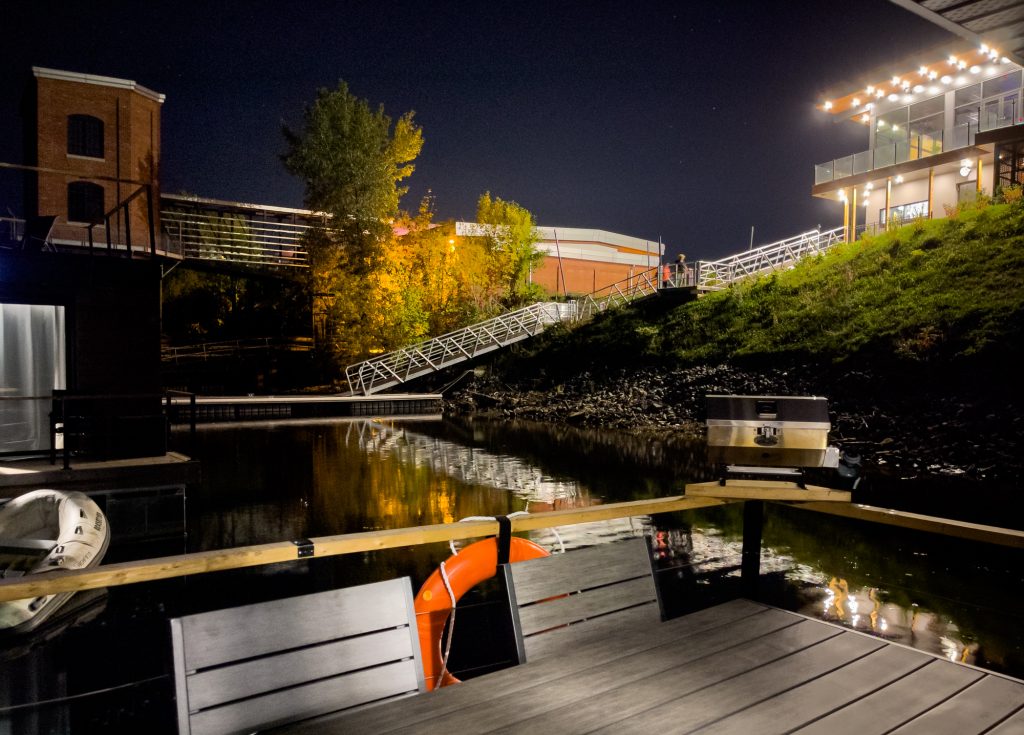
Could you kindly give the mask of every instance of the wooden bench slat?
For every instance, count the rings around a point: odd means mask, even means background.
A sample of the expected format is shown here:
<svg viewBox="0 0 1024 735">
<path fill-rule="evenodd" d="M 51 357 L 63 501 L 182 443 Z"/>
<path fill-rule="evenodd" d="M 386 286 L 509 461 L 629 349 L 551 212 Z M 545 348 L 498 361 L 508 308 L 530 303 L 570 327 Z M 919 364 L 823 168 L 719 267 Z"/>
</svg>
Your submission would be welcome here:
<svg viewBox="0 0 1024 735">
<path fill-rule="evenodd" d="M 1022 708 L 987 733 L 985 735 L 1024 735 L 1024 710 Z"/>
<path fill-rule="evenodd" d="M 401 625 L 408 621 L 402 584 L 408 584 L 407 579 L 403 578 L 346 589 L 342 589 L 188 616 L 179 619 L 183 634 L 185 667 L 191 671 L 268 653 L 367 633 Z"/>
<path fill-rule="evenodd" d="M 277 690 L 315 680 L 339 675 L 385 662 L 394 662 L 412 657 L 409 630 L 403 627 L 265 657 L 203 671 L 189 677 L 187 681 L 189 708 L 195 711 L 215 705 Z"/>
<path fill-rule="evenodd" d="M 523 635 L 528 636 L 562 625 L 587 620 L 635 606 L 639 603 L 647 605 L 654 611 L 655 619 L 660 621 L 660 613 L 657 603 L 657 595 L 652 576 L 636 579 L 579 594 L 575 594 L 519 608 L 519 613 Z"/>
<path fill-rule="evenodd" d="M 660 612 L 656 603 L 649 603 L 641 606 L 624 610 L 592 620 L 587 621 L 587 625 L 573 625 L 550 631 L 542 635 L 535 636 L 530 642 L 530 654 L 533 659 L 542 658 L 560 650 L 574 649 L 586 641 L 605 640 L 622 635 L 624 631 L 633 628 L 649 631 L 660 622 Z"/>
<path fill-rule="evenodd" d="M 227 705 L 202 711 L 190 718 L 192 735 L 224 735 L 228 733 L 244 733 L 315 716 L 372 701 L 380 700 L 409 692 L 417 692 L 418 682 L 413 661 L 409 660 L 328 679 Z"/>
<path fill-rule="evenodd" d="M 652 575 L 645 538 L 635 538 L 548 557 L 520 562 L 509 566 L 516 588 L 517 603 L 521 605 L 539 601 L 567 592 L 588 589 L 630 578 Z"/>
</svg>

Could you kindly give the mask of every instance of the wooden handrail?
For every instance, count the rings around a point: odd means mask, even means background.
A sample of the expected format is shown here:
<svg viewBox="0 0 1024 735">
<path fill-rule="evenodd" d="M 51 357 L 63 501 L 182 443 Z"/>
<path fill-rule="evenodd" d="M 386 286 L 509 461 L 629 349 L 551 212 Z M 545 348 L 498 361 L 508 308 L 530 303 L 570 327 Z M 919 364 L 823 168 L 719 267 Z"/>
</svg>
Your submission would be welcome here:
<svg viewBox="0 0 1024 735">
<path fill-rule="evenodd" d="M 298 560 L 298 546 L 290 541 L 258 545 L 112 564 L 81 570 L 63 570 L 25 577 L 0 580 L 0 601 L 4 601 L 149 581 Z M 314 557 L 319 558 L 498 534 L 498 522 L 488 520 L 373 531 L 313 538 Z M 516 532 L 641 515 L 689 510 L 728 504 L 726 499 L 675 497 L 634 501 L 512 517 L 512 531 Z"/>
</svg>

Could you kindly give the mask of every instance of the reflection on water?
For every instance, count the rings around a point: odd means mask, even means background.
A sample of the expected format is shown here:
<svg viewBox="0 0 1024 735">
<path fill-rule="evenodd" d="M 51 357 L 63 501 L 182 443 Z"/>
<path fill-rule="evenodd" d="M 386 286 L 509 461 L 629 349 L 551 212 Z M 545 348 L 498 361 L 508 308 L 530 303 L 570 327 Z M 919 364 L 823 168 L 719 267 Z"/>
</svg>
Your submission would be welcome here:
<svg viewBox="0 0 1024 735">
<path fill-rule="evenodd" d="M 202 427 L 190 452 L 202 462 L 202 486 L 189 490 L 187 548 L 196 551 L 371 530 L 451 522 L 465 517 L 540 511 L 679 494 L 685 483 L 709 478 L 703 443 L 616 432 L 502 422 L 458 421 L 334 421 Z M 778 505 L 768 505 L 761 561 L 761 594 L 766 602 L 960 661 L 977 664 L 1019 676 L 1024 675 L 1024 634 L 1018 597 L 1023 584 L 1021 552 L 841 519 Z M 113 695 L 78 700 L 88 711 L 75 731 L 90 732 L 116 719 L 147 726 L 133 731 L 173 731 L 172 688 L 167 677 L 167 617 L 407 575 L 416 589 L 449 553 L 447 545 L 443 543 L 227 572 L 114 589 L 98 618 L 0 662 L 0 707 L 112 687 Z M 649 533 L 661 586 L 671 598 L 671 610 L 682 611 L 738 596 L 742 530 L 742 508 L 735 505 L 690 512 L 576 525 L 556 529 L 569 549 Z M 32 730 L 65 732 L 66 712 L 50 716 L 25 708 Z M 553 550 L 559 544 L 553 530 L 533 532 L 532 539 Z M 131 558 L 129 548 L 112 548 L 121 560 Z M 0 732 L 13 718 L 0 713 Z"/>
</svg>

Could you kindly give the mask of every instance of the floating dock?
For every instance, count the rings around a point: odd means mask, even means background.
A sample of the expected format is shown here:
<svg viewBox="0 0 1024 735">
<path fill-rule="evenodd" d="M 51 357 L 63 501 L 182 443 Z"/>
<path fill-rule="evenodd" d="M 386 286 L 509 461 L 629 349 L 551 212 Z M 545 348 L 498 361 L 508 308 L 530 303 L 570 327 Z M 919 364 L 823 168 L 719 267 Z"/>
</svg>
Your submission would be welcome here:
<svg viewBox="0 0 1024 735">
<path fill-rule="evenodd" d="M 172 398 L 167 412 L 171 424 L 188 424 L 192 422 L 193 406 L 196 423 L 212 423 L 341 417 L 420 416 L 441 414 L 443 398 L 442 394 L 383 394 L 371 396 L 354 395 L 280 396 L 249 396 L 195 397 L 194 404 L 188 396 Z"/>
</svg>

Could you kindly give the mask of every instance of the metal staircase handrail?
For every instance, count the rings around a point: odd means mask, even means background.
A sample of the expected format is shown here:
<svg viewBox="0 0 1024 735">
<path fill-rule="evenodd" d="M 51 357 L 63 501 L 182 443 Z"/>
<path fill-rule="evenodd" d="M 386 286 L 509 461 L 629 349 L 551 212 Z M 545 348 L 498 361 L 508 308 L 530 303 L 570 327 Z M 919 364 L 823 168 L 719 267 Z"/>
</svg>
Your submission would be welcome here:
<svg viewBox="0 0 1024 735">
<path fill-rule="evenodd" d="M 812 230 L 716 261 L 699 261 L 698 266 L 698 274 L 697 285 L 699 290 L 719 290 L 749 276 L 770 272 L 788 266 L 805 257 L 823 252 L 837 244 L 843 240 L 844 228 L 838 227 L 827 231 Z"/>
</svg>

